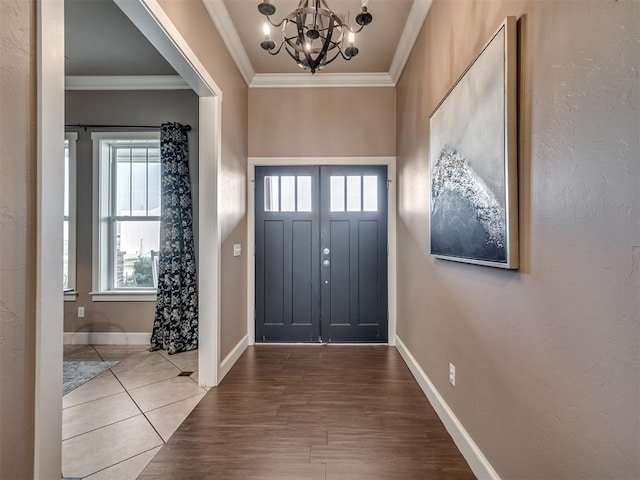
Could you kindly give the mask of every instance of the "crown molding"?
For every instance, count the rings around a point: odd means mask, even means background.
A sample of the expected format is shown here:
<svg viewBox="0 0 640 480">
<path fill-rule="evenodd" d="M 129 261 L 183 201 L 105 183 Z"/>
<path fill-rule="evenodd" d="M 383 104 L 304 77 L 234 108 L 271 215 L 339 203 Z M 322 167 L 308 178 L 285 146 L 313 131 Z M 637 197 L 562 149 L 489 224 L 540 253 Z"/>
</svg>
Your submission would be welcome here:
<svg viewBox="0 0 640 480">
<path fill-rule="evenodd" d="M 410 12 L 389 70 L 390 75 L 395 85 L 399 80 L 401 75 L 405 67 L 432 4 L 432 0 L 414 0 L 412 7 Z"/>
<path fill-rule="evenodd" d="M 77 76 L 69 75 L 65 77 L 65 90 L 172 90 L 186 90 L 190 89 L 189 85 L 178 75 L 147 75 L 125 76 Z"/>
<path fill-rule="evenodd" d="M 353 73 L 349 74 L 341 73 L 321 73 L 314 75 L 306 73 L 295 73 L 293 74 L 256 74 L 250 84 L 250 88 L 297 88 L 330 87 L 393 87 L 396 85 L 388 73 Z"/>
<path fill-rule="evenodd" d="M 226 7 L 223 0 L 203 0 L 204 5 L 208 12 L 222 38 L 229 52 L 247 85 L 250 86 L 254 77 L 255 73 L 254 69 L 248 56 Z"/>
</svg>

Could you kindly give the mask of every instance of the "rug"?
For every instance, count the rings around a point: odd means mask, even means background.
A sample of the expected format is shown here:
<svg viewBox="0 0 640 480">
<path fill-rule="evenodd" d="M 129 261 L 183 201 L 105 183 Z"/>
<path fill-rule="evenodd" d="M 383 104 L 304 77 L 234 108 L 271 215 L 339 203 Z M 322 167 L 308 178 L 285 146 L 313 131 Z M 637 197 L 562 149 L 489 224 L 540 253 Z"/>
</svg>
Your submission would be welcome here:
<svg viewBox="0 0 640 480">
<path fill-rule="evenodd" d="M 116 365 L 118 361 L 63 361 L 63 396 L 78 387 Z"/>
</svg>

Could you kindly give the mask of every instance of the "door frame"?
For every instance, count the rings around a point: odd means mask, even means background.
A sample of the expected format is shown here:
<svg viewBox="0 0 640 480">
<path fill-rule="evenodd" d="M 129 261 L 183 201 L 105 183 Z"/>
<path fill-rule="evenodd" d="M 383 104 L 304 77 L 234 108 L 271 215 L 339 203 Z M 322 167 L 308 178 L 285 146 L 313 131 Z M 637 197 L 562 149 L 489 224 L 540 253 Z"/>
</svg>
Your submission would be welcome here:
<svg viewBox="0 0 640 480">
<path fill-rule="evenodd" d="M 59 281 L 62 264 L 62 221 L 62 202 L 64 186 L 63 172 L 64 104 L 65 83 L 64 70 L 64 0 L 36 0 L 37 136 L 37 227 L 35 351 L 34 430 L 34 478 L 59 478 L 61 470 L 62 427 L 63 296 Z M 210 245 L 198 251 L 198 270 L 199 290 L 211 293 L 199 296 L 200 325 L 199 332 L 199 385 L 216 386 L 221 376 L 220 341 L 220 300 L 221 228 L 219 215 L 221 151 L 221 113 L 222 91 L 210 75 L 156 0 L 113 0 L 199 96 L 199 112 L 200 132 L 209 131 L 210 135 L 199 135 L 199 181 L 201 185 L 216 185 L 213 189 L 199 188 L 199 245 Z"/>
<path fill-rule="evenodd" d="M 248 194 L 247 209 L 247 326 L 249 345 L 255 345 L 255 188 L 255 166 L 286 166 L 329 165 L 334 166 L 357 165 L 386 165 L 388 170 L 389 187 L 387 200 L 388 216 L 388 309 L 389 313 L 388 324 L 388 346 L 395 346 L 396 342 L 397 308 L 397 277 L 396 194 L 396 157 L 386 156 L 373 156 L 369 157 L 248 157 L 247 190 Z"/>
</svg>

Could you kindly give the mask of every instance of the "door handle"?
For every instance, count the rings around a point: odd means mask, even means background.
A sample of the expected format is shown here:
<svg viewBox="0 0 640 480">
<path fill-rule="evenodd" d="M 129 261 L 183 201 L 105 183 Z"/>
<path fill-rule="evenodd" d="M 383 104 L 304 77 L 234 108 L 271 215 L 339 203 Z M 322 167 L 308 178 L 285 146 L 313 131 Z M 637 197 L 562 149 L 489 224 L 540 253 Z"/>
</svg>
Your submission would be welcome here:
<svg viewBox="0 0 640 480">
<path fill-rule="evenodd" d="M 322 263 L 323 266 L 325 267 L 329 267 L 330 265 L 330 261 L 327 259 L 325 259 Z"/>
</svg>

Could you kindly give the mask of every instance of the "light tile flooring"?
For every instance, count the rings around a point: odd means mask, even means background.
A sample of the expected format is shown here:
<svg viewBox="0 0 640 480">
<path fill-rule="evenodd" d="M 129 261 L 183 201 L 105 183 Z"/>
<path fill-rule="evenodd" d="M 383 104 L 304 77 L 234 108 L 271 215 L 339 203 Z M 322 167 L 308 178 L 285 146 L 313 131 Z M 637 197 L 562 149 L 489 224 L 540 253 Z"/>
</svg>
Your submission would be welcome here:
<svg viewBox="0 0 640 480">
<path fill-rule="evenodd" d="M 120 362 L 111 369 L 74 390 L 63 397 L 63 433 L 62 456 L 63 478 L 86 478 L 92 480 L 134 480 L 207 392 L 197 384 L 197 350 L 170 356 L 165 352 L 149 352 L 147 346 L 96 345 L 92 346 L 66 345 L 64 360 L 114 360 Z M 192 376 L 177 376 L 183 371 L 193 371 Z"/>
</svg>

